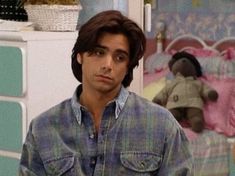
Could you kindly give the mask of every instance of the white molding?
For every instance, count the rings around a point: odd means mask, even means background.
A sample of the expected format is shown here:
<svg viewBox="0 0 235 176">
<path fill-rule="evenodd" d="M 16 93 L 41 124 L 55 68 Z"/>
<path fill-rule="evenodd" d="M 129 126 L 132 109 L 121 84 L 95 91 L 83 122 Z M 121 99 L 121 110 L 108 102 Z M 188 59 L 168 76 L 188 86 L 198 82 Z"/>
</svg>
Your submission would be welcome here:
<svg viewBox="0 0 235 176">
<path fill-rule="evenodd" d="M 144 1 L 142 0 L 128 0 L 128 17 L 133 20 L 143 29 L 143 20 L 144 14 L 143 16 L 144 10 Z M 143 58 L 139 63 L 139 64 L 138 68 L 135 68 L 134 71 L 134 78 L 130 86 L 130 91 L 132 91 L 140 95 L 143 95 Z"/>
<path fill-rule="evenodd" d="M 20 159 L 21 155 L 20 153 L 7 151 L 1 150 L 0 151 L 0 156 L 7 157 L 11 158 Z"/>
<path fill-rule="evenodd" d="M 36 31 L 28 31 L 12 32 L 0 31 L 0 40 L 13 41 L 32 41 L 55 40 L 67 40 L 76 39 L 78 35 L 78 31 L 72 32 L 54 32 Z"/>
<path fill-rule="evenodd" d="M 143 24 L 144 8 L 143 10 L 144 5 L 144 1 L 142 0 L 128 0 L 128 14 L 129 18 L 130 18 L 138 23 L 141 27 L 142 28 L 143 28 Z"/>
</svg>

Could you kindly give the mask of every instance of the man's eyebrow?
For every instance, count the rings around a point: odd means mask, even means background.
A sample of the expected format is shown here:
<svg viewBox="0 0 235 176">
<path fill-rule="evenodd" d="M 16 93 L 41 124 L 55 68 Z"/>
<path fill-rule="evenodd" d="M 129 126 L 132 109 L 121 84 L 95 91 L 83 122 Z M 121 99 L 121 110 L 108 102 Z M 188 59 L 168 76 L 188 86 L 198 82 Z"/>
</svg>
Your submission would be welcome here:
<svg viewBox="0 0 235 176">
<path fill-rule="evenodd" d="M 116 51 L 120 53 L 122 53 L 128 56 L 129 56 L 129 52 L 126 51 L 122 49 L 117 49 Z M 94 48 L 101 48 L 107 50 L 108 50 L 108 47 L 107 47 L 97 44 L 97 46 L 96 44 Z"/>
<path fill-rule="evenodd" d="M 106 47 L 98 44 L 94 46 L 94 48 L 98 48 L 107 49 L 109 48 Z"/>
<path fill-rule="evenodd" d="M 119 52 L 128 56 L 129 58 L 129 52 L 126 51 L 121 49 L 117 49 L 117 52 Z"/>
</svg>

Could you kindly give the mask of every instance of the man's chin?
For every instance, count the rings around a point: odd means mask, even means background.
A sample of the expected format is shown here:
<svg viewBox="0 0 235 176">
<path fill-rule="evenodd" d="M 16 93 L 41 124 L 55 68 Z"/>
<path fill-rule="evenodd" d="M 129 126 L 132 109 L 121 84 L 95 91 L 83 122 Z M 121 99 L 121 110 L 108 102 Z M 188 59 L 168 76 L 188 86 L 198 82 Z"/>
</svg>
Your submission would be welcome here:
<svg viewBox="0 0 235 176">
<path fill-rule="evenodd" d="M 113 92 L 115 92 L 121 90 L 117 87 L 112 85 L 105 84 L 101 84 L 103 85 L 99 85 L 97 88 L 97 92 L 98 91 L 102 93 L 107 94 Z"/>
</svg>

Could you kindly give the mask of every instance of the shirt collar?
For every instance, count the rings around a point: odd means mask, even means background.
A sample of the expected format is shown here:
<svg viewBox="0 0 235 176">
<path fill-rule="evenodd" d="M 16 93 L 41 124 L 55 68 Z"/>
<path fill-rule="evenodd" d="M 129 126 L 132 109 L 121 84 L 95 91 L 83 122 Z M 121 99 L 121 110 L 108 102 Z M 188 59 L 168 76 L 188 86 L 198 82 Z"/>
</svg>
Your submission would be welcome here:
<svg viewBox="0 0 235 176">
<path fill-rule="evenodd" d="M 72 97 L 71 101 L 72 109 L 76 117 L 78 123 L 81 124 L 82 119 L 81 114 L 82 114 L 81 111 L 82 106 L 81 105 L 79 102 L 79 97 L 82 91 L 82 85 L 79 85 L 75 91 Z M 115 107 L 115 119 L 117 119 L 121 111 L 122 110 L 129 95 L 129 93 L 127 89 L 122 86 L 118 95 L 114 100 L 109 103 L 114 102 L 115 102 L 116 106 Z"/>
<path fill-rule="evenodd" d="M 129 92 L 122 86 L 120 91 L 119 94 L 115 100 L 116 105 L 115 114 L 115 118 L 117 119 L 119 115 L 119 114 L 123 108 L 129 95 Z"/>
</svg>

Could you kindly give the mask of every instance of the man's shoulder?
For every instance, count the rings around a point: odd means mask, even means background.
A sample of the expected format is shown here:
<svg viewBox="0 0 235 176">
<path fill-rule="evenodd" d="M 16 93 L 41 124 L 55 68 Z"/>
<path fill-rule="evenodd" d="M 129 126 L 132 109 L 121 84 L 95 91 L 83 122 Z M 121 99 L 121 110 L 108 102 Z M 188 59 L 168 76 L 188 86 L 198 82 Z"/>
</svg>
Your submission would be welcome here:
<svg viewBox="0 0 235 176">
<path fill-rule="evenodd" d="M 138 95 L 134 93 L 130 93 L 130 95 L 128 99 L 127 103 L 129 107 L 136 107 L 133 109 L 138 109 L 138 111 L 143 113 L 152 114 L 152 116 L 158 116 L 156 117 L 163 116 L 165 118 L 169 116 L 171 116 L 171 114 L 166 108 L 155 103 L 149 100 L 144 97 Z"/>
<path fill-rule="evenodd" d="M 128 111 L 130 114 L 130 111 L 135 114 L 135 119 L 138 119 L 140 122 L 141 123 L 144 121 L 150 121 L 154 124 L 156 128 L 165 128 L 166 131 L 169 131 L 169 129 L 173 130 L 173 127 L 175 130 L 180 129 L 180 128 L 179 124 L 167 108 L 164 107 L 154 103 L 150 101 L 145 98 L 138 95 L 134 93 L 131 93 L 128 99 L 128 107 L 132 109 L 129 111 Z"/>
<path fill-rule="evenodd" d="M 67 99 L 51 107 L 37 116 L 32 120 L 32 123 L 37 126 L 47 125 L 53 123 L 57 121 L 59 121 L 59 119 L 65 116 L 67 115 L 65 114 L 70 114 L 71 112 L 71 99 Z"/>
<path fill-rule="evenodd" d="M 155 103 L 154 103 L 146 98 L 136 94 L 137 93 L 130 92 L 130 94 L 128 100 L 132 104 L 136 106 L 140 106 L 142 109 L 142 107 L 145 108 L 152 108 L 156 110 L 161 110 L 165 111 L 165 108 L 162 107 Z"/>
</svg>

